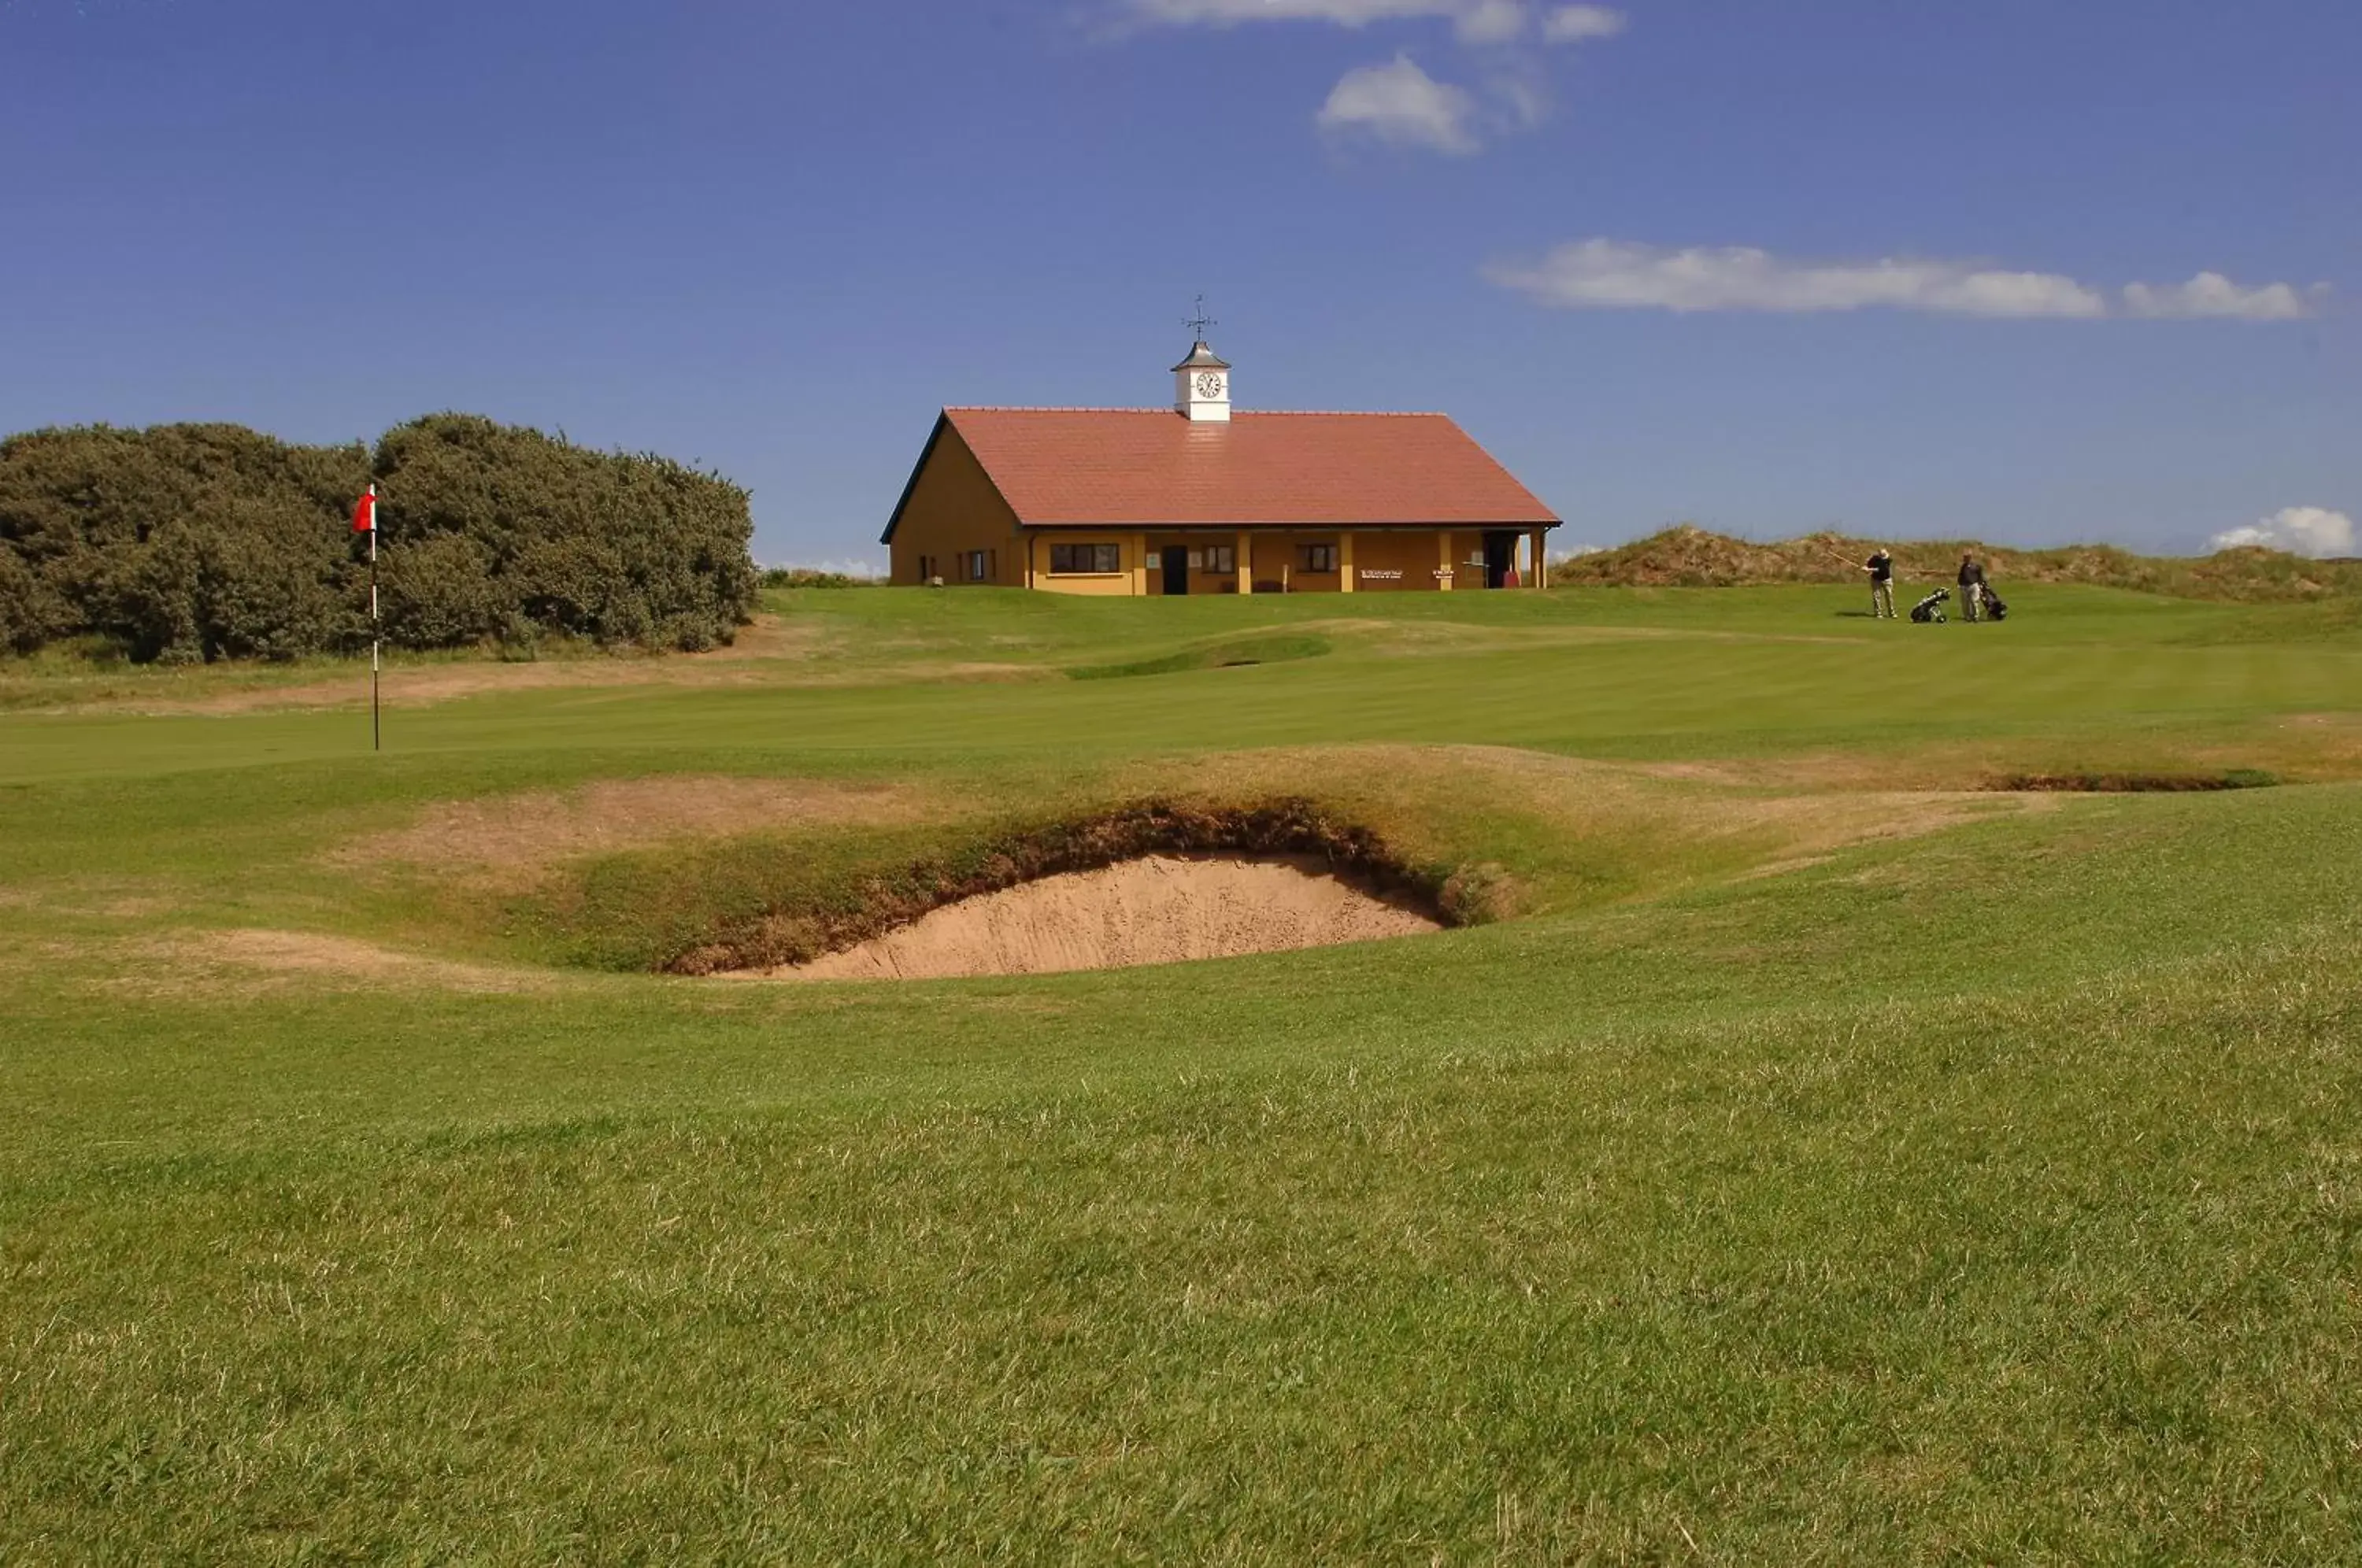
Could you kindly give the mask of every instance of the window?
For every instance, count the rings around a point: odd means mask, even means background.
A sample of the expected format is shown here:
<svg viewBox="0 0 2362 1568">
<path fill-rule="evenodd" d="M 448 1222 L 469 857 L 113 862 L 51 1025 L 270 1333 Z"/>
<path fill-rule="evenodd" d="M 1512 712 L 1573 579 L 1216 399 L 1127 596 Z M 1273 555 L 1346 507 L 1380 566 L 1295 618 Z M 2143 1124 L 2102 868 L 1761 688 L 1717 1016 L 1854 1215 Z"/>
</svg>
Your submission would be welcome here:
<svg viewBox="0 0 2362 1568">
<path fill-rule="evenodd" d="M 962 574 L 967 581 L 979 582 L 989 580 L 991 573 L 991 553 L 984 550 L 966 552 L 962 558 Z"/>
<path fill-rule="evenodd" d="M 1308 572 L 1333 572 L 1339 569 L 1339 547 L 1334 545 L 1309 545 L 1303 547 L 1303 569 Z"/>
<path fill-rule="evenodd" d="M 1053 545 L 1051 548 L 1051 570 L 1053 574 L 1099 573 L 1111 574 L 1121 571 L 1120 546 L 1112 544 L 1094 545 Z"/>
<path fill-rule="evenodd" d="M 1209 547 L 1204 552 L 1204 569 L 1210 572 L 1222 573 L 1233 573 L 1236 569 L 1234 547 Z"/>
</svg>

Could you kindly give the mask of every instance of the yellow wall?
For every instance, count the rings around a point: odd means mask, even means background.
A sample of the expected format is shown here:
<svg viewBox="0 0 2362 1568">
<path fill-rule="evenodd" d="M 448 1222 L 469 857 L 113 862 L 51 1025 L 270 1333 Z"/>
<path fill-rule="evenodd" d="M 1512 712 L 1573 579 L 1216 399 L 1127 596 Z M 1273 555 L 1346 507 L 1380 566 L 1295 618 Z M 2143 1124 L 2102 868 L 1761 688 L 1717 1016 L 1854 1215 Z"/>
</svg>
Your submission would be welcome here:
<svg viewBox="0 0 2362 1568">
<path fill-rule="evenodd" d="M 1308 573 L 1302 565 L 1302 547 L 1313 545 L 1341 547 L 1344 536 L 1337 533 L 1309 531 L 1289 534 L 1275 532 L 1255 533 L 1252 539 L 1252 580 L 1259 585 L 1254 591 L 1276 591 L 1284 580 L 1289 592 L 1331 592 L 1341 591 L 1341 578 L 1340 572 Z M 1145 583 L 1149 593 L 1161 595 L 1170 591 L 1156 563 L 1164 548 L 1175 546 L 1198 555 L 1200 564 L 1191 571 L 1187 592 L 1194 594 L 1238 592 L 1238 572 L 1212 570 L 1204 564 L 1208 549 L 1227 547 L 1236 551 L 1237 534 L 1228 531 L 1191 534 L 1170 533 L 1144 535 Z"/>
<path fill-rule="evenodd" d="M 1256 532 L 1253 537 L 1253 579 L 1267 592 L 1284 580 L 1290 592 L 1335 592 L 1344 589 L 1343 572 L 1314 573 L 1303 569 L 1303 546 L 1337 545 L 1353 574 L 1352 591 L 1438 591 L 1436 568 L 1448 558 L 1454 566 L 1453 591 L 1483 589 L 1483 530 L 1407 529 L 1352 532 L 1350 551 L 1344 548 L 1347 535 L 1338 532 Z M 1192 572 L 1188 591 L 1195 594 L 1237 592 L 1237 574 L 1207 569 L 1202 564 L 1206 549 L 1231 546 L 1238 536 L 1229 531 L 1142 535 L 1145 591 L 1154 595 L 1169 591 L 1154 564 L 1164 547 L 1175 545 L 1199 553 L 1201 565 Z M 1068 531 L 1057 530 L 1057 538 L 1069 538 Z"/>
<path fill-rule="evenodd" d="M 1447 564 L 1455 569 L 1451 581 L 1452 591 L 1484 591 L 1485 580 L 1482 562 L 1483 536 L 1481 533 L 1455 532 L 1438 536 L 1438 564 Z M 1473 565 L 1469 558 L 1476 557 Z"/>
<path fill-rule="evenodd" d="M 1284 535 L 1263 534 L 1253 536 L 1248 547 L 1253 551 L 1252 580 L 1255 592 L 1279 592 L 1290 586 L 1296 552 L 1292 538 Z"/>
<path fill-rule="evenodd" d="M 1141 535 L 1060 528 L 1035 530 L 1030 536 L 1034 569 L 1032 584 L 1037 590 L 1083 595 L 1128 596 L 1149 591 L 1149 574 L 1145 573 Z M 1054 574 L 1051 571 L 1051 545 L 1117 545 L 1120 550 L 1120 569 L 1115 573 Z"/>
<path fill-rule="evenodd" d="M 1437 533 L 1428 530 L 1396 532 L 1355 532 L 1354 558 L 1357 576 L 1354 591 L 1433 591 L 1439 585 L 1433 574 L 1438 561 Z"/>
<path fill-rule="evenodd" d="M 1206 553 L 1209 548 L 1231 548 L 1235 554 L 1237 535 L 1231 531 L 1154 534 L 1145 536 L 1145 556 L 1151 562 L 1158 558 L 1164 548 L 1176 546 L 1198 556 L 1198 565 L 1190 570 L 1187 592 L 1198 595 L 1238 592 L 1238 572 L 1214 570 L 1205 566 Z M 1149 593 L 1161 595 L 1169 591 L 1160 569 L 1149 569 L 1144 576 Z"/>
<path fill-rule="evenodd" d="M 948 585 L 962 585 L 956 557 L 972 550 L 988 551 L 989 582 L 1018 587 L 1025 584 L 1025 550 L 1014 513 L 955 428 L 945 425 L 915 479 L 889 546 L 891 582 L 907 585 L 924 582 L 921 558 L 928 558 L 933 574 L 941 576 Z"/>
<path fill-rule="evenodd" d="M 1284 580 L 1289 592 L 1339 592 L 1341 576 L 1336 571 L 1315 572 L 1304 566 L 1304 548 L 1312 546 L 1336 547 L 1341 543 L 1339 534 L 1308 531 L 1301 533 L 1259 536 L 1256 542 L 1256 577 L 1259 582 L 1277 583 Z"/>
</svg>

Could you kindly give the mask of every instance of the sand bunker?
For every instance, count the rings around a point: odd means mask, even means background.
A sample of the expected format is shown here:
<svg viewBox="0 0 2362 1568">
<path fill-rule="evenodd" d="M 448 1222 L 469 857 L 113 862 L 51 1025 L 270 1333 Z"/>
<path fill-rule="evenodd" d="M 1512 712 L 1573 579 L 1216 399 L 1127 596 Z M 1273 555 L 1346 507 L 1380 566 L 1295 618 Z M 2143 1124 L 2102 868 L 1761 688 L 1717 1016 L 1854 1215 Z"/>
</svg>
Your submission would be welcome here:
<svg viewBox="0 0 2362 1568">
<path fill-rule="evenodd" d="M 1103 868 L 1053 876 L 944 906 L 895 931 L 801 965 L 739 974 L 786 979 L 906 979 L 1040 973 L 1138 966 L 1297 949 L 1424 933 L 1442 929 L 1440 922 L 1409 905 L 1390 901 L 1335 878 L 1318 858 L 1153 855 Z"/>
</svg>

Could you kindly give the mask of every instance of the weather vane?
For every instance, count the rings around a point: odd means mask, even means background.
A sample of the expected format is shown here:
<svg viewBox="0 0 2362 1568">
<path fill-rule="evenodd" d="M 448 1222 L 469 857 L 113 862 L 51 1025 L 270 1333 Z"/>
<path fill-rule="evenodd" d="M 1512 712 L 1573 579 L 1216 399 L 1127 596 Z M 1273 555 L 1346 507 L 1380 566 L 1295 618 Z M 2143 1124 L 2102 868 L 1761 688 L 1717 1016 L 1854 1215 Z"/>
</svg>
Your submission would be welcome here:
<svg viewBox="0 0 2362 1568">
<path fill-rule="evenodd" d="M 1196 298 L 1196 315 L 1184 324 L 1190 326 L 1197 341 L 1204 341 L 1208 328 L 1220 323 L 1207 315 L 1205 298 L 1201 293 Z"/>
</svg>

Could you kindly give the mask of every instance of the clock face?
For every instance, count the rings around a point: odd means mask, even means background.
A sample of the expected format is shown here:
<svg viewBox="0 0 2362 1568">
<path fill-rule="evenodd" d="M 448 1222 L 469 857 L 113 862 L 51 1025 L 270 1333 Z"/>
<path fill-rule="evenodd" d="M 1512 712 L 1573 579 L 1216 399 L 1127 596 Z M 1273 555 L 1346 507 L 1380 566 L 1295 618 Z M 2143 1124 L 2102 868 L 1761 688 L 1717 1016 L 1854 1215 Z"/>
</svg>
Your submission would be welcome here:
<svg viewBox="0 0 2362 1568">
<path fill-rule="evenodd" d="M 1220 374 L 1212 372 L 1200 372 L 1196 379 L 1196 388 L 1199 396 L 1208 399 L 1220 398 L 1223 389 L 1223 379 Z"/>
</svg>

